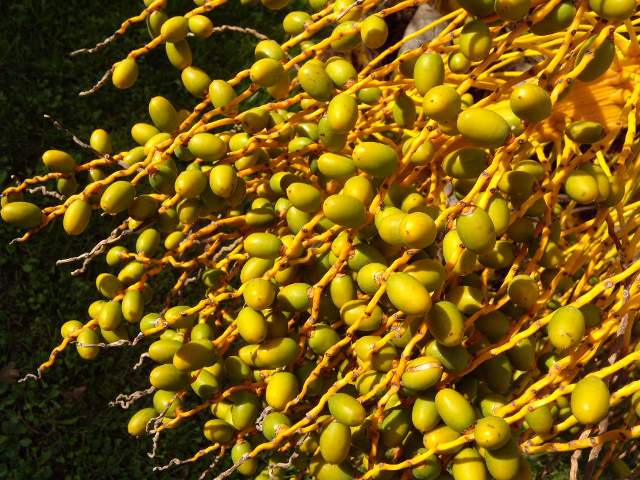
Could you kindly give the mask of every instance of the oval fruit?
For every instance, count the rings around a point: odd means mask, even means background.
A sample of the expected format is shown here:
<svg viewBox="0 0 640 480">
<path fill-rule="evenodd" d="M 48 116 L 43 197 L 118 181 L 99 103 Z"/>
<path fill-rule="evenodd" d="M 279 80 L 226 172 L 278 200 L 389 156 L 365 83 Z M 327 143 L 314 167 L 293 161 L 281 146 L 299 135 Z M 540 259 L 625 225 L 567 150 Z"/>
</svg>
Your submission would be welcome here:
<svg viewBox="0 0 640 480">
<path fill-rule="evenodd" d="M 474 20 L 465 24 L 460 35 L 460 40 L 459 44 L 461 52 L 471 61 L 480 61 L 485 59 L 489 54 L 492 42 L 491 34 L 486 24 L 480 20 Z"/>
<path fill-rule="evenodd" d="M 475 253 L 484 253 L 492 249 L 496 241 L 496 235 L 495 228 L 491 219 L 486 211 L 478 207 L 473 207 L 463 210 L 456 220 L 456 230 L 462 242 L 467 249 Z"/>
<path fill-rule="evenodd" d="M 276 410 L 283 410 L 287 403 L 295 398 L 299 391 L 299 387 L 297 377 L 293 374 L 289 372 L 278 372 L 271 376 L 268 380 L 265 396 L 265 400 L 269 406 Z"/>
<path fill-rule="evenodd" d="M 431 306 L 431 299 L 429 294 L 425 287 L 409 274 L 401 272 L 394 272 L 389 277 L 386 283 L 386 292 L 387 296 L 393 305 L 399 310 L 409 315 L 418 315 L 427 313 Z"/>
<path fill-rule="evenodd" d="M 17 201 L 7 203 L 3 206 L 0 212 L 3 221 L 16 227 L 29 229 L 38 226 L 42 220 L 42 212 L 39 207 L 29 202 Z"/>
<path fill-rule="evenodd" d="M 549 340 L 554 347 L 559 350 L 565 350 L 573 347 L 579 344 L 585 332 L 585 326 L 584 317 L 581 311 L 574 307 L 568 306 L 564 306 L 557 309 L 554 313 L 547 327 Z"/>
<path fill-rule="evenodd" d="M 475 420 L 475 414 L 471 405 L 463 395 L 452 389 L 447 388 L 439 390 L 435 397 L 435 403 L 438 413 L 444 422 L 448 426 L 458 432 L 461 433 L 473 424 Z"/>
<path fill-rule="evenodd" d="M 480 146 L 488 148 L 497 148 L 504 145 L 511 131 L 508 123 L 497 113 L 484 108 L 472 107 L 461 112 L 457 119 L 456 125 L 459 132 L 468 140 Z"/>
<path fill-rule="evenodd" d="M 348 426 L 338 422 L 334 421 L 325 428 L 320 436 L 319 445 L 320 443 L 320 453 L 325 461 L 332 464 L 339 464 L 347 458 L 350 449 L 351 439 L 351 432 Z"/>
<path fill-rule="evenodd" d="M 462 341 L 464 334 L 464 317 L 458 308 L 452 303 L 446 300 L 437 302 L 431 308 L 427 320 L 429 331 L 434 338 L 440 343 L 446 346 L 452 346 L 459 345 Z"/>
<path fill-rule="evenodd" d="M 487 477 L 487 472 L 482 458 L 475 448 L 465 448 L 455 455 L 451 461 L 451 471 L 454 480 L 485 480 Z"/>
<path fill-rule="evenodd" d="M 508 423 L 503 418 L 494 416 L 487 416 L 480 419 L 476 424 L 474 433 L 474 437 L 477 445 L 488 450 L 492 450 L 500 448 L 508 442 L 511 436 L 511 431 Z"/>
<path fill-rule="evenodd" d="M 345 393 L 336 393 L 329 398 L 328 403 L 328 407 L 330 412 L 338 422 L 351 427 L 358 426 L 364 422 L 366 415 L 366 411 L 360 402 L 355 398 Z"/>
<path fill-rule="evenodd" d="M 384 144 L 376 142 L 362 142 L 357 144 L 353 151 L 353 159 L 356 166 L 365 172 L 377 177 L 385 177 L 390 174 L 395 170 L 398 160 L 398 156 L 395 150 Z"/>
<path fill-rule="evenodd" d="M 434 357 L 425 356 L 413 359 L 408 362 L 405 370 L 401 378 L 402 385 L 413 390 L 421 391 L 429 389 L 439 381 L 442 375 L 443 368 L 440 362 Z"/>
<path fill-rule="evenodd" d="M 438 53 L 423 53 L 418 58 L 414 66 L 413 77 L 415 82 L 416 88 L 421 95 L 425 95 L 432 88 L 442 84 L 444 80 L 444 66 L 442 58 Z"/>
<path fill-rule="evenodd" d="M 609 411 L 610 397 L 608 386 L 599 378 L 594 376 L 588 376 L 577 382 L 571 395 L 571 412 L 579 422 L 585 425 L 595 424 L 606 417 Z"/>
</svg>

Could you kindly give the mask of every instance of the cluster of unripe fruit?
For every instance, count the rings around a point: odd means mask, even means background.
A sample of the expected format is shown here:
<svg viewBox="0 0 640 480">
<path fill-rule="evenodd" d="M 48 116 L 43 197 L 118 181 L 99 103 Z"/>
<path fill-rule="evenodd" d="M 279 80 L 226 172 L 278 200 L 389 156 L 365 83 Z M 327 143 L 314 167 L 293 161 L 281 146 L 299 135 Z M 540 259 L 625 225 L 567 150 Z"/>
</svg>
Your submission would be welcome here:
<svg viewBox="0 0 640 480">
<path fill-rule="evenodd" d="M 595 426 L 615 408 L 620 425 L 632 425 L 640 414 L 640 388 L 635 371 L 628 372 L 627 388 L 610 393 L 608 376 L 640 360 L 638 323 L 631 322 L 621 354 L 611 371 L 590 362 L 612 350 L 630 292 L 615 289 L 638 269 L 615 259 L 638 246 L 634 182 L 638 174 L 634 111 L 625 98 L 612 119 L 580 107 L 572 83 L 611 89 L 611 77 L 637 70 L 638 53 L 630 47 L 635 35 L 599 35 L 606 24 L 624 31 L 636 9 L 633 0 L 590 0 L 586 13 L 565 0 L 549 7 L 526 0 L 462 0 L 450 31 L 386 64 L 371 51 L 394 53 L 385 17 L 414 3 L 377 8 L 379 2 L 309 0 L 313 14 L 293 10 L 283 19 L 287 42 L 259 41 L 254 64 L 230 81 L 212 78 L 194 65 L 187 37 L 210 38 L 215 27 L 205 14 L 214 2 L 205 2 L 185 16 L 168 17 L 156 2 L 146 1 L 148 31 L 180 73 L 184 87 L 201 102 L 194 111 L 176 109 L 168 99 L 154 96 L 148 106 L 151 123 L 135 123 L 130 134 L 137 145 L 115 155 L 108 132 L 95 129 L 89 143 L 98 158 L 82 165 L 64 151 L 47 150 L 41 158 L 64 203 L 43 209 L 23 199 L 23 187 L 8 189 L 2 198 L 2 220 L 35 233 L 60 216 L 68 235 L 79 235 L 89 227 L 94 209 L 117 218 L 125 235 L 106 251 L 107 270 L 95 278 L 101 299 L 89 304 L 87 323 L 72 319 L 62 325 L 63 348 L 73 341 L 81 358 L 95 359 L 104 343 L 145 339 L 151 361 L 152 405 L 136 411 L 127 430 L 135 437 L 173 427 L 204 410 L 203 433 L 215 452 L 228 447 L 236 470 L 251 478 L 286 478 L 289 466 L 319 479 L 390 478 L 447 479 L 526 479 L 532 476 L 524 453 L 577 437 L 583 426 Z M 111 81 L 119 89 L 131 88 L 139 77 L 135 55 L 114 65 Z M 171 291 L 155 291 L 156 276 L 173 269 L 179 273 Z M 273 98 L 262 106 L 246 108 L 242 102 L 261 87 Z M 574 56 L 552 58 L 544 42 L 573 48 Z M 528 60 L 534 66 L 526 73 L 511 69 L 513 60 Z M 286 8 L 287 0 L 261 0 L 265 8 Z M 535 76 L 555 61 L 555 68 L 545 72 L 546 83 Z M 574 105 L 571 118 L 562 111 L 563 101 Z M 625 464 L 610 457 L 616 471 L 625 473 Z M 576 33 L 565 33 L 579 15 Z M 251 82 L 244 92 L 237 86 L 246 78 Z M 194 301 L 177 304 L 178 293 Z M 260 453 L 280 449 L 267 460 Z M 627 53 L 626 64 L 615 57 Z"/>
</svg>

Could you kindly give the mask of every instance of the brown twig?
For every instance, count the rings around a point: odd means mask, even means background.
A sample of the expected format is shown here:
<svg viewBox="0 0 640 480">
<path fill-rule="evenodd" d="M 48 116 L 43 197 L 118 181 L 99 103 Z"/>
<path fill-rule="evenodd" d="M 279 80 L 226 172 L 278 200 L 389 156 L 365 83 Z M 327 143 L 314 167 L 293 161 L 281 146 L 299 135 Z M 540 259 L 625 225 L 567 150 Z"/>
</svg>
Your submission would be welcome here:
<svg viewBox="0 0 640 480">
<path fill-rule="evenodd" d="M 579 465 L 579 461 L 582 455 L 582 450 L 578 449 L 573 452 L 571 456 L 570 476 L 570 480 L 578 480 Z M 587 438 L 591 434 L 592 430 L 591 428 L 587 428 L 581 433 L 579 438 L 582 439 Z"/>
<path fill-rule="evenodd" d="M 109 161 L 113 161 L 113 157 L 111 155 L 97 151 L 89 144 L 83 141 L 58 121 L 48 114 L 43 114 L 44 118 L 50 121 L 56 129 L 64 133 L 71 138 L 73 142 L 82 148 L 89 151 L 95 156 L 103 159 Z M 117 161 L 118 165 L 123 168 L 127 168 L 129 166 L 127 164 L 121 161 Z"/>
<path fill-rule="evenodd" d="M 153 443 L 151 452 L 148 452 L 147 454 L 149 458 L 154 458 L 156 454 L 160 435 L 161 431 L 158 429 L 169 410 L 178 397 L 179 393 L 178 391 L 173 397 L 163 412 L 159 415 L 148 422 L 145 429 L 147 433 L 153 433 Z M 152 427 L 150 428 L 150 424 Z"/>
<path fill-rule="evenodd" d="M 141 354 L 138 361 L 132 368 L 134 370 L 136 370 L 142 366 L 145 358 L 150 358 L 149 354 L 145 352 L 146 353 Z"/>
<path fill-rule="evenodd" d="M 79 96 L 85 96 L 90 95 L 94 93 L 104 86 L 107 82 L 112 73 L 116 66 L 113 66 L 107 70 L 101 78 L 94 86 L 87 90 L 79 92 Z"/>
<path fill-rule="evenodd" d="M 215 457 L 211 464 L 209 466 L 205 471 L 203 471 L 199 477 L 199 480 L 203 480 L 217 465 L 224 457 L 224 447 L 222 447 L 222 448 L 219 455 Z"/>
<path fill-rule="evenodd" d="M 76 342 L 78 347 L 85 348 L 95 347 L 98 348 L 116 348 L 124 346 L 131 346 L 134 344 L 130 340 L 122 339 L 111 343 L 106 343 L 102 342 L 89 344 L 87 343 Z"/>
<path fill-rule="evenodd" d="M 274 471 L 277 468 L 287 469 L 293 466 L 293 461 L 299 456 L 298 452 L 294 451 L 289 458 L 287 462 L 284 462 L 269 464 L 268 469 L 269 479 L 272 480 L 280 477 L 275 476 Z"/>
<path fill-rule="evenodd" d="M 246 27 L 240 27 L 232 25 L 221 25 L 213 28 L 213 32 L 219 32 L 232 31 L 236 32 L 249 34 L 261 40 L 268 40 L 270 38 L 254 29 Z"/>
<path fill-rule="evenodd" d="M 37 193 L 50 197 L 54 198 L 60 201 L 64 201 L 65 196 L 57 192 L 48 190 L 43 186 L 34 187 L 26 189 L 27 193 L 35 194 Z"/>
<path fill-rule="evenodd" d="M 124 409 L 128 409 L 135 401 L 148 395 L 156 391 L 155 387 L 151 386 L 145 390 L 137 391 L 127 395 L 123 394 L 119 394 L 114 401 L 109 402 L 109 406 L 113 407 L 117 405 Z"/>
<path fill-rule="evenodd" d="M 130 234 L 134 230 L 124 229 L 123 224 L 114 229 L 107 238 L 99 242 L 89 251 L 75 257 L 71 257 L 66 259 L 61 259 L 56 262 L 57 266 L 78 261 L 83 260 L 82 267 L 71 272 L 71 275 L 76 276 L 85 272 L 86 268 L 92 259 L 104 252 L 107 246 L 120 240 Z"/>
<path fill-rule="evenodd" d="M 111 35 L 95 45 L 94 47 L 88 48 L 83 48 L 72 51 L 69 55 L 73 57 L 78 55 L 84 53 L 92 54 L 97 52 L 111 43 L 112 43 L 124 33 L 117 31 Z"/>
</svg>

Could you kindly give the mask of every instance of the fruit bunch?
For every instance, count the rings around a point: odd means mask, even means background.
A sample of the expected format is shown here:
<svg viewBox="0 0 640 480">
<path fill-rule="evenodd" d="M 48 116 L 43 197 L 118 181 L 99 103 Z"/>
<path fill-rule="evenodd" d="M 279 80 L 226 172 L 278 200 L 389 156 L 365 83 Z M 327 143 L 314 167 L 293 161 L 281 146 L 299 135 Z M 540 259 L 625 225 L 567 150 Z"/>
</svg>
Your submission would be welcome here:
<svg viewBox="0 0 640 480">
<path fill-rule="evenodd" d="M 194 100 L 182 110 L 158 95 L 148 103 L 149 116 L 131 126 L 132 143 L 119 152 L 104 129 L 93 131 L 82 162 L 62 150 L 48 150 L 41 156 L 47 172 L 3 191 L 1 219 L 25 230 L 21 243 L 59 219 L 68 235 L 81 235 L 99 213 L 114 218 L 115 230 L 90 251 L 67 261 L 83 261 L 76 275 L 104 254 L 105 267 L 95 280 L 97 294 L 83 319 L 63 322 L 61 343 L 38 370 L 37 378 L 71 345 L 82 359 L 93 360 L 110 345 L 146 349 L 135 368 L 148 368 L 150 387 L 128 398 L 125 407 L 138 403 L 127 427 L 131 436 L 153 435 L 197 421 L 208 444 L 186 462 L 210 456 L 220 461 L 217 477 L 350 479 L 389 478 L 503 480 L 532 478 L 527 455 L 574 451 L 571 468 L 598 479 L 606 468 L 623 479 L 633 474 L 640 418 L 640 263 L 637 252 L 640 241 L 640 140 L 637 133 L 637 107 L 640 101 L 638 17 L 635 0 L 462 0 L 438 3 L 438 18 L 401 39 L 389 33 L 401 16 L 426 0 L 309 0 L 307 10 L 290 10 L 282 24 L 287 40 L 279 43 L 247 28 L 214 25 L 206 14 L 227 0 L 201 0 L 186 14 L 168 17 L 164 0 L 155 0 L 122 24 L 113 39 L 145 21 L 152 40 L 115 64 L 87 95 L 109 83 L 124 90 L 136 84 L 140 58 L 162 48 Z M 253 64 L 229 80 L 193 66 L 191 44 L 215 44 L 216 32 L 231 28 L 259 37 Z M 28 192 L 59 196 L 60 204 L 41 208 L 23 197 Z M 243 8 L 289 9 L 287 0 L 242 1 Z M 417 48 L 402 48 L 418 37 Z M 588 460 L 578 453 L 591 448 Z"/>
</svg>

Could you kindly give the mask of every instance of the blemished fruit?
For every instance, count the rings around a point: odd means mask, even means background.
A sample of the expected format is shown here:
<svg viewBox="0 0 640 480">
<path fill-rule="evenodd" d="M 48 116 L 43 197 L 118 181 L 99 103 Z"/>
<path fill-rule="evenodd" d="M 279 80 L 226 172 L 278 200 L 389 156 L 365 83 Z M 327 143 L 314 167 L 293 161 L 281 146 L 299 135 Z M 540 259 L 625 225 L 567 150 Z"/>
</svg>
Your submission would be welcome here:
<svg viewBox="0 0 640 480">
<path fill-rule="evenodd" d="M 138 364 L 152 388 L 141 388 L 126 430 L 134 437 L 156 435 L 191 422 L 204 444 L 194 459 L 211 452 L 226 470 L 219 479 L 240 475 L 261 480 L 294 476 L 324 480 L 415 478 L 422 480 L 515 480 L 533 478 L 527 457 L 535 455 L 541 464 L 571 451 L 611 443 L 598 458 L 597 471 L 629 476 L 629 445 L 638 436 L 640 333 L 634 314 L 638 307 L 639 179 L 637 5 L 631 0 L 536 2 L 528 0 L 463 0 L 437 3 L 433 18 L 400 41 L 415 3 L 401 2 L 241 0 L 242 16 L 270 23 L 268 40 L 257 29 L 215 24 L 209 16 L 216 3 L 197 0 L 193 9 L 144 0 L 147 11 L 125 24 L 145 22 L 152 41 L 118 59 L 109 73 L 116 90 L 143 88 L 149 93 L 145 116 L 135 118 L 114 102 L 115 122 L 91 129 L 84 149 L 45 148 L 37 177 L 4 185 L 0 215 L 7 228 L 22 230 L 16 245 L 61 226 L 67 235 L 95 237 L 108 222 L 113 232 L 87 252 L 62 263 L 81 262 L 73 274 L 95 272 L 95 293 L 72 319 L 59 319 L 61 343 L 38 371 L 40 377 L 70 347 L 84 360 L 100 360 L 101 349 L 115 346 L 145 348 Z M 222 30 L 260 38 L 246 53 L 244 40 L 221 59 L 249 59 L 238 75 L 217 79 L 203 52 L 219 50 Z M 169 73 L 160 97 L 147 82 L 148 55 L 158 47 L 166 56 Z M 606 418 L 606 432 L 596 426 Z"/>
</svg>

